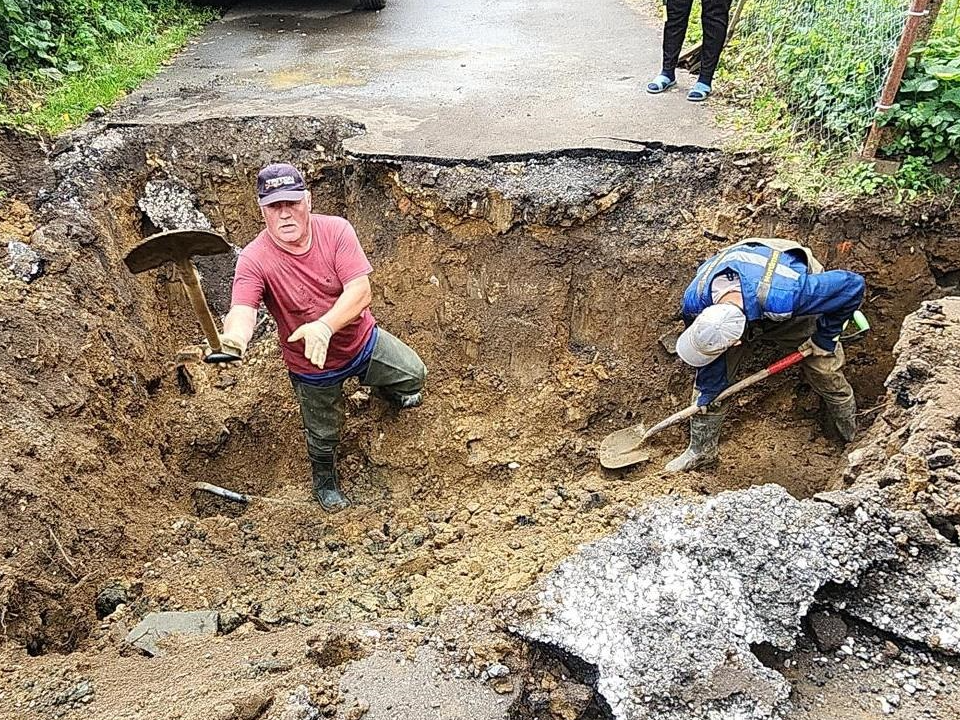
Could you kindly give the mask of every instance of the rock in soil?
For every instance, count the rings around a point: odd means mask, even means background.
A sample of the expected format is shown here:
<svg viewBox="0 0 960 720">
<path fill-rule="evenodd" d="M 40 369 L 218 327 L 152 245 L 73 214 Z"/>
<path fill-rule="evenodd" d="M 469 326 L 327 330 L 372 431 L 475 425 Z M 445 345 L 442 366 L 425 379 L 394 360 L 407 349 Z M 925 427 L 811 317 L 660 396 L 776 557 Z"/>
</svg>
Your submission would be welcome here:
<svg viewBox="0 0 960 720">
<path fill-rule="evenodd" d="M 34 250 L 23 242 L 12 240 L 7 243 L 7 267 L 14 276 L 26 283 L 31 283 L 42 275 L 44 267 L 44 259 Z"/>
<path fill-rule="evenodd" d="M 171 635 L 215 635 L 217 631 L 218 613 L 214 611 L 192 611 L 188 612 L 158 612 L 149 614 L 128 633 L 126 642 L 150 656 L 162 654 L 157 641 Z"/>
<path fill-rule="evenodd" d="M 114 584 L 103 588 L 97 596 L 95 603 L 96 614 L 98 619 L 102 619 L 113 613 L 119 605 L 128 602 L 128 594 L 126 588 L 118 584 Z"/>
<path fill-rule="evenodd" d="M 810 631 L 819 649 L 826 652 L 835 650 L 841 646 L 846 638 L 848 629 L 846 623 L 837 614 L 823 611 L 811 612 L 807 619 Z"/>
</svg>

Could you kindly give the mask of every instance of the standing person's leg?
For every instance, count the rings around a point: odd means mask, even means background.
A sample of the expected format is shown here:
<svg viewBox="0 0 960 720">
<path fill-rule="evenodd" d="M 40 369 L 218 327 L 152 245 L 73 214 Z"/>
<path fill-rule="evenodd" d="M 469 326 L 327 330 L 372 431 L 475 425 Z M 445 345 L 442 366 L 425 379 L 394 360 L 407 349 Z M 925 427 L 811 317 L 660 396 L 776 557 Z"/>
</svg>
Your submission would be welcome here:
<svg viewBox="0 0 960 720">
<path fill-rule="evenodd" d="M 291 376 L 294 392 L 299 402 L 309 456 L 312 467 L 313 495 L 325 510 L 335 512 L 348 507 L 350 502 L 340 488 L 336 465 L 337 448 L 345 416 L 342 382 L 328 387 L 312 386 Z"/>
<path fill-rule="evenodd" d="M 667 17 L 664 27 L 662 65 L 661 73 L 647 85 L 647 91 L 655 94 L 663 91 L 675 84 L 675 72 L 686 33 L 693 0 L 665 0 Z"/>
<path fill-rule="evenodd" d="M 711 92 L 713 79 L 726 39 L 728 29 L 731 0 L 702 0 L 701 17 L 703 36 L 700 58 L 700 69 L 698 81 L 693 87 L 688 95 L 688 99 L 692 101 L 701 101 L 706 99 Z"/>
<path fill-rule="evenodd" d="M 715 403 L 707 406 L 707 413 L 694 415 L 690 420 L 690 438 L 688 448 L 680 455 L 669 462 L 664 468 L 669 472 L 682 472 L 694 470 L 715 463 L 719 456 L 719 440 L 725 413 L 721 404 Z M 730 385 L 749 350 L 747 343 L 730 347 L 725 354 L 727 380 Z M 697 400 L 698 392 L 694 387 L 693 402 Z"/>
<path fill-rule="evenodd" d="M 378 328 L 378 336 L 367 371 L 361 380 L 361 384 L 374 387 L 377 394 L 402 409 L 418 406 L 422 400 L 421 393 L 427 373 L 426 367 L 415 351 L 397 338 L 382 328 Z"/>
<path fill-rule="evenodd" d="M 857 431 L 855 395 L 852 388 L 842 372 L 845 357 L 842 345 L 838 342 L 834 354 L 826 356 L 809 356 L 802 362 L 801 366 L 804 377 L 817 394 L 822 398 L 826 412 L 826 420 L 847 443 L 853 440 Z M 765 334 L 765 336 L 786 351 L 795 350 L 810 338 L 816 330 L 816 318 L 804 318 L 788 322 Z"/>
</svg>

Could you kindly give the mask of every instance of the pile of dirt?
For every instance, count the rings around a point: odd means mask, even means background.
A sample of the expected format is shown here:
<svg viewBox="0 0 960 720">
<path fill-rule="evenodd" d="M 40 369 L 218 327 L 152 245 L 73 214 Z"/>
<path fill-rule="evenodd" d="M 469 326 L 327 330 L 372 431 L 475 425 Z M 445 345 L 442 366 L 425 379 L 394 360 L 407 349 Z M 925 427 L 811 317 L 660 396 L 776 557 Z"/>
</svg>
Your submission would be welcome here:
<svg viewBox="0 0 960 720">
<path fill-rule="evenodd" d="M 22 656 L 79 649 L 89 658 L 114 652 L 124 633 L 147 611 L 210 608 L 234 614 L 264 631 L 298 633 L 311 622 L 436 623 L 454 607 L 477 605 L 479 618 L 532 585 L 579 545 L 612 532 L 631 509 L 663 494 L 697 495 L 776 481 L 801 498 L 840 482 L 842 449 L 821 435 L 817 397 L 791 374 L 745 394 L 732 415 L 720 465 L 715 471 L 668 477 L 658 470 L 684 440 L 680 430 L 665 434 L 648 466 L 601 474 L 595 459 L 600 437 L 629 423 L 658 418 L 687 403 L 691 374 L 658 340 L 679 330 L 678 300 L 697 263 L 727 243 L 751 235 L 802 239 L 825 263 L 863 272 L 868 280 L 867 310 L 877 332 L 849 352 L 851 378 L 870 420 L 902 318 L 953 276 L 956 218 L 936 214 L 910 222 L 884 208 L 813 212 L 783 201 L 759 159 L 697 152 L 531 156 L 494 162 L 442 163 L 342 156 L 340 142 L 359 128 L 344 121 L 294 118 L 222 121 L 180 126 L 122 127 L 81 133 L 37 164 L 36 175 L 3 200 L 3 241 L 18 240 L 43 258 L 44 274 L 28 283 L 0 267 L 0 390 L 9 401 L 0 420 L 0 616 L 15 679 L 58 662 Z M 279 159 L 295 162 L 311 180 L 315 209 L 351 219 L 375 268 L 373 309 L 382 325 L 415 347 L 431 369 L 426 403 L 413 411 L 399 414 L 351 386 L 341 468 L 354 507 L 336 516 L 323 515 L 308 498 L 307 465 L 297 409 L 268 322 L 242 367 L 225 371 L 175 361 L 178 352 L 200 341 L 200 330 L 172 273 L 131 276 L 121 257 L 151 229 L 137 205 L 148 183 L 173 181 L 191 191 L 203 215 L 237 247 L 254 238 L 260 222 L 252 188 L 258 167 Z M 271 498 L 230 510 L 190 492 L 198 479 Z M 120 614 L 98 622 L 94 602 L 102 588 L 120 585 L 128 599 Z M 102 693 L 81 704 L 94 718 L 126 695 Z M 223 307 L 223 284 L 208 287 L 213 305 Z M 183 714 L 198 717 L 211 708 L 199 701 Z"/>
</svg>

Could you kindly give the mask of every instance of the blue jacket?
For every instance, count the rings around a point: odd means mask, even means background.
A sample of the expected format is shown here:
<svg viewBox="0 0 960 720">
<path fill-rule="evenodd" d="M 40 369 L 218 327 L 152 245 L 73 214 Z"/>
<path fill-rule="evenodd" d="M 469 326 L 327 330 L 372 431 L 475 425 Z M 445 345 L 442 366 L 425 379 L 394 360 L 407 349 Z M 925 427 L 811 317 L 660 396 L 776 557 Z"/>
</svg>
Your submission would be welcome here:
<svg viewBox="0 0 960 720">
<path fill-rule="evenodd" d="M 834 270 L 815 274 L 809 273 L 806 263 L 794 253 L 782 253 L 770 277 L 766 300 L 762 306 L 758 292 L 773 250 L 761 244 L 731 247 L 721 253 L 702 264 L 684 294 L 682 314 L 687 325 L 708 306 L 713 304 L 710 287 L 715 276 L 731 270 L 739 276 L 747 320 L 751 323 L 766 319 L 779 322 L 806 316 L 817 316 L 817 330 L 811 338 L 818 347 L 832 351 L 843 326 L 860 306 L 864 295 L 865 282 L 862 276 L 845 270 Z M 725 354 L 697 371 L 696 387 L 699 392 L 697 404 L 701 406 L 708 404 L 728 386 Z"/>
</svg>

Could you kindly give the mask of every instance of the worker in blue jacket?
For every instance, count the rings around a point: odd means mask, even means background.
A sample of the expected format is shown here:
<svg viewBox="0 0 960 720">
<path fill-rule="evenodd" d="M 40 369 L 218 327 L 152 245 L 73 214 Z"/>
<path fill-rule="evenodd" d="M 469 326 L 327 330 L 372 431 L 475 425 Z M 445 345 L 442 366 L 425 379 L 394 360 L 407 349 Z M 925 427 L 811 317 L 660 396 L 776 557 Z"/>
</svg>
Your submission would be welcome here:
<svg viewBox="0 0 960 720">
<path fill-rule="evenodd" d="M 827 427 L 849 443 L 856 434 L 856 405 L 853 391 L 843 374 L 844 354 L 838 338 L 845 323 L 851 318 L 863 300 L 865 285 L 862 275 L 843 270 L 825 271 L 809 250 L 798 243 L 779 239 L 749 239 L 731 246 L 704 262 L 684 293 L 682 314 L 687 327 L 677 342 L 677 354 L 688 364 L 697 368 L 695 386 L 696 402 L 707 410 L 691 418 L 689 448 L 665 466 L 668 471 L 689 471 L 717 461 L 723 412 L 714 399 L 729 385 L 750 344 L 760 337 L 790 350 L 810 348 L 811 353 L 801 364 L 806 380 L 824 401 Z"/>
</svg>

